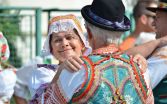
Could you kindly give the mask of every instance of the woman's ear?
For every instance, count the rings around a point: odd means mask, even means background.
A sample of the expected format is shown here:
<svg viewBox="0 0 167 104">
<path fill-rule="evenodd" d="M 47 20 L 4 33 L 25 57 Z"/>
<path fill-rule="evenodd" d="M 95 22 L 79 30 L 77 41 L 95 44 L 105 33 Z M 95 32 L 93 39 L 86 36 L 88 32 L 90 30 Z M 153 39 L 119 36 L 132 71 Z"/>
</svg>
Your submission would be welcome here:
<svg viewBox="0 0 167 104">
<path fill-rule="evenodd" d="M 142 15 L 140 18 L 140 19 L 143 24 L 147 24 L 148 19 L 146 15 Z"/>
</svg>

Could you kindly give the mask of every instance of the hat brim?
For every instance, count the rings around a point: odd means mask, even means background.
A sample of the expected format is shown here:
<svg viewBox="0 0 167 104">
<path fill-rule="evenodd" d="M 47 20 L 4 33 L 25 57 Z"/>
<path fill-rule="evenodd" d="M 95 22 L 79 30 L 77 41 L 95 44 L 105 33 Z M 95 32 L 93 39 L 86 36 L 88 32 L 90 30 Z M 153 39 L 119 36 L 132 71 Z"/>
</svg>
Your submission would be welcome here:
<svg viewBox="0 0 167 104">
<path fill-rule="evenodd" d="M 167 13 L 167 8 L 162 8 L 156 7 L 158 8 L 151 7 L 147 7 L 148 10 L 151 11 L 155 13 L 157 10 L 162 11 L 166 11 Z"/>
<path fill-rule="evenodd" d="M 107 30 L 118 31 L 128 31 L 130 28 L 130 21 L 125 15 L 124 18 L 124 23 L 122 24 L 123 25 L 118 28 L 108 25 L 103 24 L 96 21 L 92 19 L 88 12 L 90 10 L 91 6 L 92 5 L 88 5 L 84 7 L 83 7 L 81 11 L 81 13 L 85 20 L 90 23 L 96 26 Z M 121 27 L 123 28 L 120 28 Z"/>
</svg>

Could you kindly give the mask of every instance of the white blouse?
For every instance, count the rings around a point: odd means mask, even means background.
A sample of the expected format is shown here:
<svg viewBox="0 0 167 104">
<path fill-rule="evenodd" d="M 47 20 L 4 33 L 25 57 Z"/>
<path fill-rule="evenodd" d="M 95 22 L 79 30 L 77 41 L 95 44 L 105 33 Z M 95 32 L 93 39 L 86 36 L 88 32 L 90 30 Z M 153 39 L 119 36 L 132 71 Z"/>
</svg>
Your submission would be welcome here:
<svg viewBox="0 0 167 104">
<path fill-rule="evenodd" d="M 4 69 L 6 70 L 1 70 L 0 73 L 0 101 L 2 102 L 6 102 L 10 100 L 14 92 L 14 88 L 16 81 L 17 77 L 16 79 L 16 75 L 15 72 L 11 69 Z"/>
</svg>

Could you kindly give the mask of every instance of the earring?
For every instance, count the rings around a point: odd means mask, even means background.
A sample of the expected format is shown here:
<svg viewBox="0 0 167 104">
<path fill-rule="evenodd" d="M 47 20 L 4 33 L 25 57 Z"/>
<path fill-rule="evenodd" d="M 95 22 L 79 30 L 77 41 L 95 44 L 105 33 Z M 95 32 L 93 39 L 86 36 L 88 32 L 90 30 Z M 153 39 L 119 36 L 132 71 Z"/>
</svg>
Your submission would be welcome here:
<svg viewBox="0 0 167 104">
<path fill-rule="evenodd" d="M 85 48 L 84 46 L 81 50 L 82 54 L 83 52 L 84 54 Z"/>
</svg>

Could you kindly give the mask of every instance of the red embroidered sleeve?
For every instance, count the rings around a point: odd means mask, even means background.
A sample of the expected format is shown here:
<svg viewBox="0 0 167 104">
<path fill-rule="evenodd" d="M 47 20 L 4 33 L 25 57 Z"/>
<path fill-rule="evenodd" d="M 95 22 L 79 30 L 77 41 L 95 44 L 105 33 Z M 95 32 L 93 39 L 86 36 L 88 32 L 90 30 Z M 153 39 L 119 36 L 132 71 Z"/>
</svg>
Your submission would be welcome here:
<svg viewBox="0 0 167 104">
<path fill-rule="evenodd" d="M 51 85 L 46 89 L 45 90 L 43 93 L 31 101 L 30 104 L 65 104 L 64 102 L 62 103 L 62 100 L 58 98 L 60 98 L 60 96 L 56 93 L 54 92 L 56 92 L 55 85 L 53 84 Z"/>
</svg>

